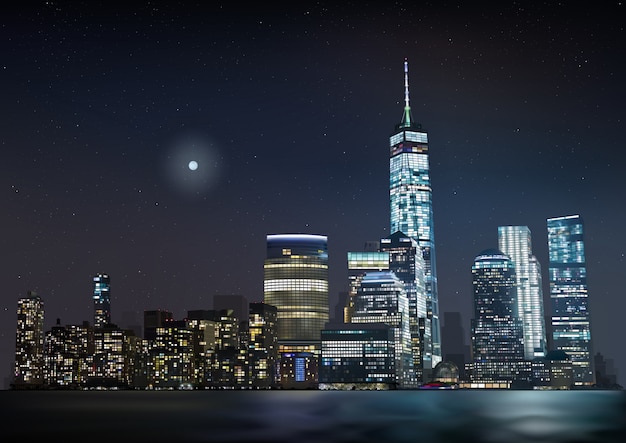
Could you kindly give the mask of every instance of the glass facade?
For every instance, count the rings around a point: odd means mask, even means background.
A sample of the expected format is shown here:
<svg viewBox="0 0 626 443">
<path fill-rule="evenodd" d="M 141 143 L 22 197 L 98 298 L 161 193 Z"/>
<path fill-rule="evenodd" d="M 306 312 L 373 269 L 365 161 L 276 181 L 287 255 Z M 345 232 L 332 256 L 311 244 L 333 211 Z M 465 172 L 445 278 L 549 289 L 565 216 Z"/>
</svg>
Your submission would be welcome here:
<svg viewBox="0 0 626 443">
<path fill-rule="evenodd" d="M 433 365 L 432 360 L 432 332 L 431 321 L 432 315 L 428 311 L 428 306 L 425 282 L 424 262 L 421 250 L 416 241 L 400 232 L 397 232 L 386 238 L 380 240 L 381 250 L 389 254 L 389 268 L 403 283 L 408 298 L 409 318 L 409 326 L 411 338 L 414 366 L 418 381 L 430 381 Z"/>
<path fill-rule="evenodd" d="M 525 358 L 529 360 L 546 355 L 546 336 L 543 301 L 543 294 L 540 264 L 532 253 L 531 231 L 527 226 L 499 226 L 498 234 L 499 249 L 505 254 L 509 256 L 515 265 L 518 306 L 518 312 L 523 324 Z"/>
<path fill-rule="evenodd" d="M 408 62 L 404 61 L 405 79 L 405 105 L 402 121 L 396 127 L 394 132 L 390 137 L 390 195 L 391 233 L 400 232 L 416 240 L 421 248 L 424 260 L 425 280 L 428 308 L 432 325 L 433 365 L 441 360 L 441 345 L 434 238 L 432 191 L 429 170 L 428 139 L 426 131 L 413 121 L 409 103 L 408 80 Z"/>
<path fill-rule="evenodd" d="M 409 318 L 408 300 L 403 282 L 391 271 L 383 271 L 379 272 L 368 272 L 363 276 L 354 301 L 354 309 L 352 319 L 352 324 L 375 323 L 380 323 L 388 325 L 394 328 L 396 350 L 395 355 L 396 374 L 398 387 L 415 387 L 417 383 L 414 370 Z"/>
<path fill-rule="evenodd" d="M 264 264 L 264 303 L 277 307 L 277 321 L 278 340 L 310 341 L 319 342 L 320 332 L 329 320 L 328 267 L 327 236 L 300 234 L 267 235 L 267 257 Z"/>
<path fill-rule="evenodd" d="M 93 290 L 94 310 L 94 328 L 100 328 L 111 322 L 110 301 L 110 279 L 108 275 L 99 273 L 93 277 L 94 291 Z"/>
<path fill-rule="evenodd" d="M 365 325 L 347 324 L 337 328 L 331 328 L 323 330 L 321 336 L 321 364 L 319 370 L 320 389 L 389 389 L 396 386 L 395 344 L 394 331 L 391 326 L 380 324 Z"/>
<path fill-rule="evenodd" d="M 516 292 L 516 278 L 515 267 L 510 257 L 495 249 L 488 249 L 483 251 L 476 257 L 472 267 L 472 277 L 474 300 L 474 317 L 471 323 L 472 353 L 473 362 L 472 381 L 491 382 L 512 380 L 517 378 L 524 356 L 522 321 L 518 316 L 518 306 Z"/>
<path fill-rule="evenodd" d="M 552 319 L 553 341 L 554 348 L 565 352 L 571 359 L 573 371 L 574 385 L 592 385 L 595 381 L 593 366 L 593 357 L 590 326 L 590 318 L 588 306 L 587 277 L 582 218 L 578 215 L 563 216 L 547 219 L 548 238 L 550 294 L 552 305 Z"/>
</svg>

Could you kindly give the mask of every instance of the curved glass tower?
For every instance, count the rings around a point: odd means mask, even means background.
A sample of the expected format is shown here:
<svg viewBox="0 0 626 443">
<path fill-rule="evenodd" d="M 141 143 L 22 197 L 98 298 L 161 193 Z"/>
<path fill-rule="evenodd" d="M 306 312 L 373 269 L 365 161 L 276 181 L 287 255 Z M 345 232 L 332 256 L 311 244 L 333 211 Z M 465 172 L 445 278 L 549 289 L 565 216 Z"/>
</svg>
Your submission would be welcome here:
<svg viewBox="0 0 626 443">
<path fill-rule="evenodd" d="M 435 253 L 432 198 L 432 191 L 429 172 L 428 135 L 421 125 L 414 122 L 409 103 L 408 76 L 408 63 L 405 59 L 404 66 L 405 92 L 405 105 L 402 119 L 390 137 L 390 196 L 391 234 L 399 231 L 411 238 L 415 239 L 422 250 L 424 261 L 428 316 L 431 320 L 432 332 L 432 363 L 434 367 L 441 359 L 441 346 Z"/>
<path fill-rule="evenodd" d="M 267 257 L 264 264 L 264 303 L 277 307 L 277 328 L 279 341 L 319 342 L 321 331 L 329 320 L 328 267 L 327 236 L 303 234 L 278 234 L 267 236 Z"/>
<path fill-rule="evenodd" d="M 472 268 L 472 279 L 474 299 L 474 317 L 472 321 L 472 355 L 474 364 L 473 373 L 473 381 L 511 381 L 516 378 L 518 371 L 518 363 L 524 359 L 524 347 L 522 323 L 518 314 L 515 265 L 509 256 L 496 249 L 483 250 L 475 259 Z"/>
</svg>

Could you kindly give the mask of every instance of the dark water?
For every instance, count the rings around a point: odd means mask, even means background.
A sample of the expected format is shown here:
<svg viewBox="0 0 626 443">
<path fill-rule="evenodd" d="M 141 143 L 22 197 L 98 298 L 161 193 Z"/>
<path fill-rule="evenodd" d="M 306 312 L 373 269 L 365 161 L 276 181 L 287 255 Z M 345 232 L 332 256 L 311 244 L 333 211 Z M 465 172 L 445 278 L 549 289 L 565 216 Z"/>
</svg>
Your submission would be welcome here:
<svg viewBox="0 0 626 443">
<path fill-rule="evenodd" d="M 185 443 L 190 442 L 504 442 L 554 442 L 571 443 L 594 442 L 626 442 L 626 394 L 622 391 L 488 391 L 460 390 L 456 391 L 220 391 L 195 391 L 139 392 L 131 391 L 34 392 L 0 391 L 0 404 L 3 422 L 0 433 L 3 442 L 22 440 L 56 442 L 66 441 L 155 442 Z"/>
</svg>

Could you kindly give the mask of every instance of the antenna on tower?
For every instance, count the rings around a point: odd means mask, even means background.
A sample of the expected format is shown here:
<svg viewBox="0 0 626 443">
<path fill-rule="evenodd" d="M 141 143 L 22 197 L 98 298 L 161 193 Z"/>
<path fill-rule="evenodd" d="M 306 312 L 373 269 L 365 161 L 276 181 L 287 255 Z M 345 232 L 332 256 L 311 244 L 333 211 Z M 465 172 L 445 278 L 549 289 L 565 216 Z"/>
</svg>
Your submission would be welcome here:
<svg viewBox="0 0 626 443">
<path fill-rule="evenodd" d="M 408 72 L 408 61 L 406 57 L 404 63 L 405 83 L 405 107 L 408 108 L 410 107 L 409 102 L 409 93 Z"/>
</svg>

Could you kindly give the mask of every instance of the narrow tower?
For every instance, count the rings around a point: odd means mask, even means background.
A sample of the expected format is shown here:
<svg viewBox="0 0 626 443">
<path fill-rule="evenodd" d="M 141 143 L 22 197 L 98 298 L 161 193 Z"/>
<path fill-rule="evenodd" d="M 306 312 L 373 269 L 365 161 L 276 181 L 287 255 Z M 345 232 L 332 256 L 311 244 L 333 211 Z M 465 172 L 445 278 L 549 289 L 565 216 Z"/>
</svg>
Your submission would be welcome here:
<svg viewBox="0 0 626 443">
<path fill-rule="evenodd" d="M 532 253 L 531 234 L 530 229 L 526 226 L 498 226 L 498 237 L 499 249 L 511 258 L 515 266 L 518 304 L 518 314 L 523 323 L 525 358 L 531 360 L 537 357 L 546 357 L 546 336 L 544 316 L 541 270 L 540 264 Z"/>
<path fill-rule="evenodd" d="M 111 323 L 110 300 L 110 279 L 108 275 L 100 273 L 93 276 L 94 291 L 93 289 L 94 311 L 94 328 L 101 328 L 110 323 Z"/>
<path fill-rule="evenodd" d="M 431 321 L 432 333 L 432 362 L 433 368 L 441 359 L 441 345 L 435 256 L 432 193 L 429 170 L 428 136 L 426 131 L 413 120 L 409 101 L 408 62 L 405 58 L 404 65 L 405 106 L 401 122 L 395 126 L 395 130 L 390 137 L 390 196 L 391 234 L 399 231 L 418 242 L 423 254 L 428 317 Z"/>
<path fill-rule="evenodd" d="M 572 360 L 574 385 L 587 386 L 594 384 L 593 359 L 587 289 L 587 278 L 583 231 L 583 221 L 579 215 L 563 216 L 547 219 L 548 238 L 550 295 L 552 303 L 552 319 L 553 343 L 556 350 L 564 351 Z"/>
</svg>

